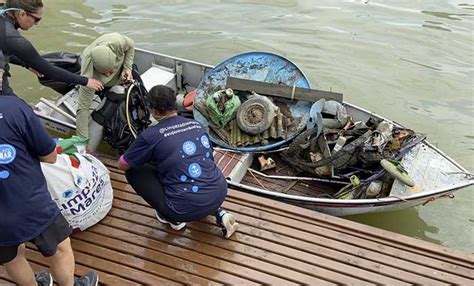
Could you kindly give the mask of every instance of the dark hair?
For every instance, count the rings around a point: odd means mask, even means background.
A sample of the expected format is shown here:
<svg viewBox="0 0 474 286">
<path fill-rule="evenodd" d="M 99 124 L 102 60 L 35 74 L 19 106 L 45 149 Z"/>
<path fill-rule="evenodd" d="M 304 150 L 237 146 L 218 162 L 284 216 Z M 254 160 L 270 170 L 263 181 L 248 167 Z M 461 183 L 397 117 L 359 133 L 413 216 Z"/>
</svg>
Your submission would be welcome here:
<svg viewBox="0 0 474 286">
<path fill-rule="evenodd" d="M 38 11 L 39 9 L 43 7 L 43 5 L 42 0 L 6 0 L 5 5 L 6 8 L 18 8 L 23 10 L 27 13 L 34 13 Z"/>
<path fill-rule="evenodd" d="M 170 111 L 176 111 L 177 109 L 176 96 L 176 92 L 171 88 L 167 86 L 162 85 L 159 85 L 152 87 L 147 96 L 148 103 L 150 107 L 160 112 L 160 113 L 164 113 Z"/>
</svg>

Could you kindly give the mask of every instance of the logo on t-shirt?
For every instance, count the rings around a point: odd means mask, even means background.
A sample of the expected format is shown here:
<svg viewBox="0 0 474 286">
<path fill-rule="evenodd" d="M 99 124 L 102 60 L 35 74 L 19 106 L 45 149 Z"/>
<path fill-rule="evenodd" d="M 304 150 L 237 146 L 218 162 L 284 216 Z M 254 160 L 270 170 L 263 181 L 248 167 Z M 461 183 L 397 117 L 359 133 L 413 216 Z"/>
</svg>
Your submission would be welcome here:
<svg viewBox="0 0 474 286">
<path fill-rule="evenodd" d="M 16 156 L 16 150 L 13 146 L 6 144 L 0 144 L 0 165 L 4 165 L 9 164 L 15 160 Z M 7 179 L 10 175 L 10 174 L 7 170 L 1 171 L 0 169 L 0 179 Z"/>
<path fill-rule="evenodd" d="M 14 161 L 14 160 L 16 157 L 16 150 L 13 146 L 6 144 L 1 144 L 0 147 L 0 165 L 4 165 L 9 164 Z"/>
</svg>

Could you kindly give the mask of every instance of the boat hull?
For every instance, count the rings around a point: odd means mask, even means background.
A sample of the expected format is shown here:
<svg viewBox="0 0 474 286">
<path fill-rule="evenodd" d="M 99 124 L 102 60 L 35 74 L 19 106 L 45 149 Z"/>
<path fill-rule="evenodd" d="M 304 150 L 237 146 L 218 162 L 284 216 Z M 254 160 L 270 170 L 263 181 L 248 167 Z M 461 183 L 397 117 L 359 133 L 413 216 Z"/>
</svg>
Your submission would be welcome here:
<svg viewBox="0 0 474 286">
<path fill-rule="evenodd" d="M 357 214 L 391 211 L 412 207 L 429 202 L 441 197 L 450 197 L 454 191 L 474 184 L 473 177 L 465 169 L 434 146 L 424 140 L 423 145 L 423 156 L 430 156 L 429 160 L 418 161 L 414 155 L 410 162 L 416 172 L 416 178 L 422 184 L 410 189 L 395 183 L 394 192 L 389 197 L 378 199 L 368 199 L 352 200 L 332 199 L 310 196 L 288 195 L 280 191 L 266 190 L 262 187 L 246 185 L 240 183 L 242 176 L 236 176 L 239 180 L 228 177 L 229 186 L 241 190 L 327 214 L 338 216 L 345 216 Z M 155 66 L 168 70 L 176 75 L 170 86 L 175 88 L 182 94 L 186 92 L 184 86 L 197 87 L 201 79 L 212 66 L 142 50 L 137 49 L 135 61 L 141 71 L 145 71 Z M 69 120 L 56 111 L 47 108 L 49 107 L 40 102 L 35 107 L 35 112 L 40 118 L 43 124 L 55 137 L 69 137 L 75 134 L 75 123 Z M 344 103 L 351 115 L 358 120 L 366 120 L 371 117 L 388 120 L 378 115 L 348 103 Z M 56 101 L 56 105 L 62 109 L 72 111 L 67 102 L 78 102 L 72 93 L 64 96 Z M 234 164 L 243 169 L 226 171 L 230 173 L 241 174 L 247 172 L 246 164 Z M 100 151 L 110 154 L 114 152 L 108 147 L 101 147 Z M 230 163 L 220 162 L 221 165 L 228 167 Z M 429 165 L 436 168 L 428 169 Z"/>
</svg>

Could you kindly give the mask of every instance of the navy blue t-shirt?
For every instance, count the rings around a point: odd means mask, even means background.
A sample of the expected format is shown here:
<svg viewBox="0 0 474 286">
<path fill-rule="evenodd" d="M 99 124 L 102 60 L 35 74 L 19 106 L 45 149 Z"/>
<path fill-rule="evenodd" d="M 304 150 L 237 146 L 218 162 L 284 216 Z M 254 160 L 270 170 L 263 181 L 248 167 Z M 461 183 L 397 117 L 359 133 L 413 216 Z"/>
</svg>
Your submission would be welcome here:
<svg viewBox="0 0 474 286">
<path fill-rule="evenodd" d="M 0 246 L 16 245 L 35 238 L 45 230 L 59 212 L 59 209 L 48 191 L 46 181 L 40 166 L 39 156 L 45 156 L 54 151 L 56 144 L 48 134 L 31 108 L 20 98 L 13 96 L 0 95 Z"/>
<path fill-rule="evenodd" d="M 227 193 L 227 184 L 224 176 L 214 163 L 211 144 L 208 136 L 202 125 L 196 121 L 178 116 L 175 116 L 162 121 L 154 126 L 150 127 L 140 134 L 123 156 L 132 168 L 138 168 L 146 162 L 155 162 L 157 175 L 164 187 L 166 203 L 176 214 L 185 215 L 199 213 L 204 209 L 223 201 Z"/>
</svg>

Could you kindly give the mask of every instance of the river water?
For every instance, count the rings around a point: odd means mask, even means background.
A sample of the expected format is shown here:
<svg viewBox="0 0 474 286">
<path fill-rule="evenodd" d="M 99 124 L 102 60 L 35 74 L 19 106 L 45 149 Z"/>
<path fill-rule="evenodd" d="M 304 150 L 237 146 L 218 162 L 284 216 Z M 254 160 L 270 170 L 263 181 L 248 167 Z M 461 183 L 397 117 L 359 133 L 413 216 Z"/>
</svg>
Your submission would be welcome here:
<svg viewBox="0 0 474 286">
<path fill-rule="evenodd" d="M 313 87 L 343 93 L 346 101 L 375 112 L 427 135 L 429 140 L 470 171 L 474 172 L 473 92 L 474 84 L 474 44 L 473 28 L 474 2 L 470 0 L 426 0 L 422 1 L 362 0 L 333 1 L 327 0 L 164 0 L 43 0 L 45 7 L 44 18 L 36 28 L 24 33 L 42 53 L 63 50 L 79 52 L 99 34 L 114 31 L 124 33 L 135 40 L 137 47 L 214 65 L 235 54 L 250 51 L 268 51 L 280 54 L 292 60 L 306 73 Z M 456 198 L 440 200 L 416 208 L 388 213 L 353 216 L 348 219 L 473 253 L 474 251 L 474 188 L 468 188 L 456 193 Z M 53 98 L 58 96 L 39 85 L 31 73 L 15 68 L 12 83 L 17 94 L 33 104 L 42 96 Z"/>
</svg>

